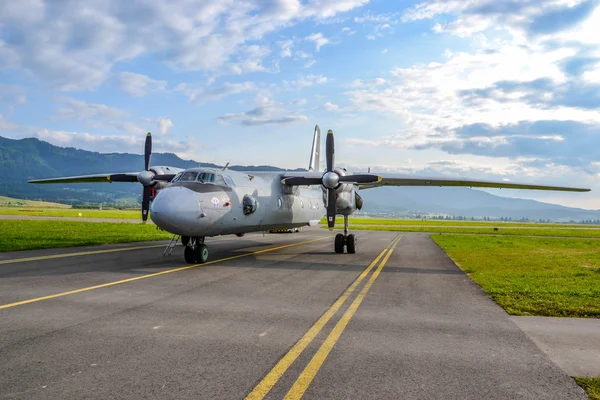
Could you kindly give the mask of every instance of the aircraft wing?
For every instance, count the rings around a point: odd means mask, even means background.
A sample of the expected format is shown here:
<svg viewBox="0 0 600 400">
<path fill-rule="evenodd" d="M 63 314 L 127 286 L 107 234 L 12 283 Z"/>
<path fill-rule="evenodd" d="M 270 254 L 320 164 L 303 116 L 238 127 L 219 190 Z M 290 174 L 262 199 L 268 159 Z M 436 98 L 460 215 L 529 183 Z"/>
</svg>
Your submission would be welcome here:
<svg viewBox="0 0 600 400">
<path fill-rule="evenodd" d="M 511 189 L 548 190 L 558 191 L 587 192 L 592 189 L 586 188 L 540 185 L 527 183 L 520 183 L 504 181 L 495 181 L 479 180 L 463 178 L 435 177 L 417 176 L 397 174 L 387 174 L 371 174 L 380 178 L 380 181 L 363 184 L 359 183 L 359 187 L 362 189 L 384 186 L 424 186 L 441 187 L 445 186 L 458 187 L 502 188 Z"/>
<path fill-rule="evenodd" d="M 141 172 L 126 172 L 128 173 L 97 174 L 77 176 L 42 179 L 28 180 L 29 183 L 43 184 L 66 183 L 83 183 L 106 182 L 138 182 L 138 176 Z M 169 181 L 176 175 L 172 174 L 165 174 L 161 175 L 154 175 L 153 180 Z"/>
</svg>

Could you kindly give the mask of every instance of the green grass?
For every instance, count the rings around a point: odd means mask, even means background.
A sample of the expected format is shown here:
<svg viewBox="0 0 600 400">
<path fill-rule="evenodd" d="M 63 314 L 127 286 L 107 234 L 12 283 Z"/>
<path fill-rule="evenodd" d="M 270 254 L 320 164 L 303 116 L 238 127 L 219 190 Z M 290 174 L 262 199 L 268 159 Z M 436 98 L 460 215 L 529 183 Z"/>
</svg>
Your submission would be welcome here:
<svg viewBox="0 0 600 400">
<path fill-rule="evenodd" d="M 558 236 L 588 238 L 600 238 L 600 229 L 581 229 L 563 228 L 543 227 L 543 225 L 538 225 L 534 228 L 528 229 L 516 227 L 499 227 L 497 231 L 493 228 L 445 227 L 437 227 L 417 226 L 407 227 L 376 225 L 350 225 L 349 230 L 374 230 L 391 231 L 414 232 L 454 233 L 489 235 L 503 235 L 526 236 Z M 336 229 L 342 229 L 341 226 L 336 225 Z"/>
<path fill-rule="evenodd" d="M 573 227 L 584 228 L 589 227 L 596 228 L 600 228 L 600 225 L 569 224 L 545 223 L 504 222 L 472 221 L 444 220 L 429 220 L 407 219 L 375 218 L 357 217 L 350 217 L 349 220 L 351 225 L 364 225 L 419 226 L 463 226 L 467 227 L 472 226 L 506 227 L 525 227 L 529 228 L 533 227 L 546 228 L 566 228 Z M 336 220 L 336 226 L 343 227 L 343 219 L 339 217 Z M 325 216 L 320 222 L 322 225 L 327 223 Z"/>
<path fill-rule="evenodd" d="M 459 235 L 431 235 L 432 239 L 477 283 L 501 306 L 510 314 L 567 317 L 591 317 L 600 318 L 600 242 L 593 240 L 555 239 L 514 237 L 494 237 Z"/>
<path fill-rule="evenodd" d="M 56 208 L 71 208 L 71 205 L 51 202 L 39 201 L 20 199 L 12 198 L 4 196 L 0 196 L 0 204 L 6 204 L 11 203 L 11 207 L 33 207 Z M 16 205 L 17 202 L 23 205 Z"/>
<path fill-rule="evenodd" d="M 600 400 L 600 377 L 594 378 L 581 378 L 575 377 L 576 382 L 583 388 L 585 389 L 587 393 L 591 400 Z"/>
<path fill-rule="evenodd" d="M 126 223 L 104 223 L 69 221 L 45 221 L 23 220 L 0 220 L 0 230 L 1 234 L 0 247 L 0 252 L 22 250 L 53 248 L 103 244 L 161 240 L 170 239 L 171 234 L 159 230 L 153 225 Z"/>
<path fill-rule="evenodd" d="M 0 215 L 11 215 L 34 216 L 68 217 L 99 218 L 122 219 L 141 219 L 141 210 L 105 210 L 83 209 L 57 209 L 38 207 L 0 207 Z"/>
</svg>

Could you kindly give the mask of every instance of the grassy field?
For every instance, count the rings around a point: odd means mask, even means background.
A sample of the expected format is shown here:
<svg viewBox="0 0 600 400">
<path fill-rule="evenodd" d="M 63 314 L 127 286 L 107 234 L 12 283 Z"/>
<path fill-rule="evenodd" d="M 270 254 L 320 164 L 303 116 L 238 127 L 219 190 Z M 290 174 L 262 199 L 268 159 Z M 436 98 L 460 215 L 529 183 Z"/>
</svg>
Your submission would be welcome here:
<svg viewBox="0 0 600 400">
<path fill-rule="evenodd" d="M 557 236 L 587 238 L 600 238 L 600 229 L 590 229 L 560 228 L 546 227 L 542 225 L 534 225 L 530 228 L 508 227 L 499 227 L 497 231 L 493 227 L 488 228 L 466 227 L 443 227 L 411 226 L 407 227 L 403 226 L 383 225 L 350 225 L 349 230 L 377 230 L 390 231 L 413 232 L 453 233 L 485 235 L 533 236 Z M 342 229 L 342 227 L 336 225 L 336 229 Z"/>
<path fill-rule="evenodd" d="M 476 282 L 501 306 L 511 315 L 535 315 L 546 316 L 591 317 L 600 318 L 600 242 L 593 240 L 553 239 L 517 237 L 493 237 L 458 235 L 432 235 L 432 239 Z"/>
<path fill-rule="evenodd" d="M 530 228 L 534 227 L 547 228 L 596 228 L 600 229 L 600 225 L 569 224 L 545 223 L 506 222 L 496 221 L 497 222 L 479 221 L 440 220 L 395 219 L 383 218 L 349 217 L 350 225 L 363 225 L 372 226 L 376 225 L 385 226 L 462 226 L 467 227 L 471 226 L 492 227 L 521 227 Z M 336 220 L 336 227 L 343 227 L 343 218 L 339 217 Z M 327 224 L 325 216 L 320 222 L 322 224 Z"/>
<path fill-rule="evenodd" d="M 38 201 L 19 199 L 12 198 L 4 196 L 0 196 L 0 205 L 11 203 L 11 207 L 19 207 L 24 206 L 22 207 L 54 208 L 52 209 L 60 208 L 64 209 L 71 208 L 71 206 L 66 204 L 57 203 L 51 202 Z M 19 203 L 19 205 L 16 204 Z"/>
<path fill-rule="evenodd" d="M 0 243 L 0 251 L 9 251 L 65 247 L 145 241 L 162 240 L 170 239 L 171 234 L 159 230 L 153 225 L 126 223 L 105 223 L 65 221 L 4 220 L 0 220 L 0 232 L 2 232 L 2 239 Z"/>
<path fill-rule="evenodd" d="M 37 207 L 0 207 L 0 215 L 11 215 L 34 216 L 70 217 L 99 218 L 122 219 L 141 219 L 141 210 L 107 210 L 85 209 L 76 209 L 68 208 L 64 209 Z"/>
<path fill-rule="evenodd" d="M 587 393 L 591 400 L 600 400 L 600 377 L 594 378 L 577 378 L 577 377 L 573 379 L 575 379 L 577 383 L 585 389 Z"/>
</svg>

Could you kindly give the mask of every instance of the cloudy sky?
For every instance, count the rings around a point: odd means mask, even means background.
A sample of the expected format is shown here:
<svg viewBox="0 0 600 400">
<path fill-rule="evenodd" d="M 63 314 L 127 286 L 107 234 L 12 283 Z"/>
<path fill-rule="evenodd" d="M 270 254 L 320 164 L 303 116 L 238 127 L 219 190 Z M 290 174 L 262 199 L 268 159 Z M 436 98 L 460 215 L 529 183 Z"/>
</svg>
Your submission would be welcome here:
<svg viewBox="0 0 600 400">
<path fill-rule="evenodd" d="M 270 164 L 288 168 L 307 167 L 314 124 L 336 132 L 336 163 L 359 170 L 445 175 L 592 187 L 591 194 L 568 194 L 507 190 L 495 193 L 588 208 L 600 209 L 600 3 L 596 0 L 444 0 L 440 1 L 326 0 L 19 0 L 4 3 L 0 17 L 0 135 L 13 138 L 34 136 L 54 144 L 104 152 L 142 152 L 145 131 L 153 131 L 156 152 L 173 152 L 184 158 L 220 164 Z"/>
</svg>

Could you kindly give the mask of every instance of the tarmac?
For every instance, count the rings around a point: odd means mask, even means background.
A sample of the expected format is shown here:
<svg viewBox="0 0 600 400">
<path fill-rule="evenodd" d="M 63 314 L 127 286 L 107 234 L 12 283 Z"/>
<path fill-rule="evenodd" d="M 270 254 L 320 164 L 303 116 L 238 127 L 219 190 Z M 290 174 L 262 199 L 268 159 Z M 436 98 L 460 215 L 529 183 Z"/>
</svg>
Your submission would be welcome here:
<svg viewBox="0 0 600 400">
<path fill-rule="evenodd" d="M 482 289 L 468 278 L 426 234 L 358 231 L 358 254 L 334 254 L 332 233 L 317 228 L 291 234 L 257 234 L 209 239 L 210 262 L 202 265 L 186 265 L 179 245 L 170 256 L 162 257 L 164 242 L 112 245 L 4 253 L 0 257 L 0 399 L 180 399 L 184 398 L 217 399 L 349 399 L 587 399 L 583 389 L 541 349 L 543 340 L 531 339 Z"/>
</svg>

